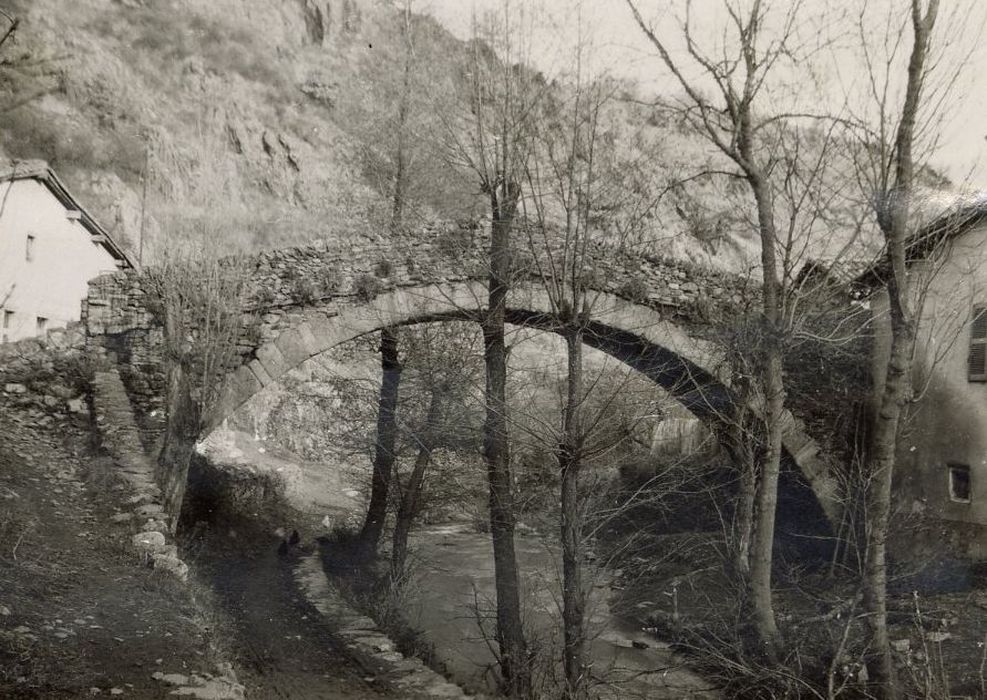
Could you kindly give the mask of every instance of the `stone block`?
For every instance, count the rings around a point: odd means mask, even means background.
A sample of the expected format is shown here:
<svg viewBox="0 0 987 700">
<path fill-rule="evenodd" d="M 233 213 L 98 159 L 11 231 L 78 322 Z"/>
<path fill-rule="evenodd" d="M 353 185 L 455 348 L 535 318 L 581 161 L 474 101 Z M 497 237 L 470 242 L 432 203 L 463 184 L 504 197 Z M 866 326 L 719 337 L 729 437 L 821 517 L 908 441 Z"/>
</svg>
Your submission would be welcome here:
<svg viewBox="0 0 987 700">
<path fill-rule="evenodd" d="M 351 307 L 336 318 L 337 329 L 335 339 L 337 344 L 374 331 L 388 324 L 381 319 L 380 311 L 372 306 Z"/>
<path fill-rule="evenodd" d="M 274 382 L 274 380 L 268 373 L 259 360 L 253 359 L 247 365 L 261 384 L 261 385 L 266 386 Z"/>
<path fill-rule="evenodd" d="M 140 549 L 149 551 L 165 545 L 165 537 L 161 532 L 153 531 L 146 531 L 134 535 L 132 539 L 133 544 Z"/>
<path fill-rule="evenodd" d="M 163 512 L 163 508 L 160 504 L 154 503 L 150 503 L 139 506 L 136 510 L 136 514 L 139 516 L 152 516 L 160 514 Z"/>
<path fill-rule="evenodd" d="M 228 375 L 219 399 L 206 417 L 205 424 L 207 429 L 215 427 L 244 402 L 264 387 L 254 373 L 246 365 L 242 365 L 235 371 Z"/>
<path fill-rule="evenodd" d="M 305 340 L 300 332 L 296 329 L 292 329 L 281 334 L 275 342 L 276 347 L 278 348 L 286 365 L 289 369 L 295 367 L 311 357 L 314 351 Z"/>
<path fill-rule="evenodd" d="M 275 343 L 268 343 L 257 350 L 257 358 L 268 374 L 273 380 L 277 380 L 286 371 L 292 367 L 286 361 L 280 350 Z"/>
<path fill-rule="evenodd" d="M 176 544 L 166 544 L 162 546 L 152 548 L 153 557 L 156 561 L 161 558 L 171 558 L 178 559 L 178 550 Z"/>
<path fill-rule="evenodd" d="M 176 557 L 163 556 L 154 558 L 153 563 L 154 569 L 168 572 L 174 575 L 183 582 L 187 580 L 189 571 L 187 564 Z"/>
<path fill-rule="evenodd" d="M 315 336 L 307 322 L 303 322 L 297 329 L 302 339 L 302 341 L 308 349 L 310 356 L 321 353 L 323 349 L 319 341 Z"/>
</svg>

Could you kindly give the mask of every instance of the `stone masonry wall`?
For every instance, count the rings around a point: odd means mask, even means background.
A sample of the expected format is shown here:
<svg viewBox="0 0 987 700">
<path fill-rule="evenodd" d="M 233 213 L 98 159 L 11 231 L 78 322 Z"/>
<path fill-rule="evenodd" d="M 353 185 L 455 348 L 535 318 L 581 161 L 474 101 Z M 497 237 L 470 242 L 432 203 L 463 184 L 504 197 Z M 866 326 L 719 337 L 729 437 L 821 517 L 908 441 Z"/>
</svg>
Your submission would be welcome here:
<svg viewBox="0 0 987 700">
<path fill-rule="evenodd" d="M 259 346 L 301 323 L 313 310 L 332 318 L 344 307 L 360 304 L 382 292 L 399 288 L 486 278 L 487 232 L 471 225 L 434 224 L 396 240 L 343 245 L 329 243 L 263 252 L 240 261 L 248 278 L 248 304 L 239 341 L 240 359 L 249 361 Z M 89 336 L 116 356 L 122 376 L 135 407 L 145 446 L 152 446 L 161 428 L 163 386 L 161 328 L 147 307 L 140 276 L 132 270 L 101 276 L 91 282 L 82 317 Z M 589 287 L 653 308 L 688 325 L 701 324 L 711 311 L 749 303 L 756 282 L 666 259 L 595 245 L 584 271 Z M 542 254 L 538 260 L 525 252 L 515 254 L 514 267 L 517 284 L 540 282 L 538 270 L 544 268 L 550 254 Z M 515 240 L 526 240 L 519 231 Z"/>
</svg>

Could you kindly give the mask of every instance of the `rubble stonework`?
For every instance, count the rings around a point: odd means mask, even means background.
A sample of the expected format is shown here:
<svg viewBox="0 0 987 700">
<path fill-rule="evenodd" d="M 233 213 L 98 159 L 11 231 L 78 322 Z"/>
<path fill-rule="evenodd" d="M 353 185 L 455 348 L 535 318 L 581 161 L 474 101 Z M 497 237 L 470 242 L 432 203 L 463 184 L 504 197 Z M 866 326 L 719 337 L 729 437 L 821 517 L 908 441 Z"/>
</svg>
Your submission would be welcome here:
<svg viewBox="0 0 987 700">
<path fill-rule="evenodd" d="M 248 277 L 248 303 L 238 348 L 244 365 L 254 358 L 259 346 L 302 324 L 314 312 L 330 318 L 373 297 L 396 289 L 486 280 L 486 237 L 481 229 L 465 224 L 433 224 L 395 241 L 369 241 L 358 244 L 325 243 L 263 252 L 239 261 Z M 682 323 L 699 323 L 711 309 L 751 303 L 752 280 L 649 255 L 596 245 L 585 266 L 589 287 L 655 310 Z M 139 273 L 126 270 L 92 280 L 82 316 L 88 334 L 117 355 L 122 376 L 132 399 L 148 448 L 160 429 L 162 373 L 160 353 L 160 326 L 148 308 Z M 515 286 L 538 284 L 545 261 L 518 254 L 515 261 Z"/>
<path fill-rule="evenodd" d="M 133 509 L 129 516 L 116 518 L 119 523 L 136 523 L 137 532 L 132 536 L 132 543 L 143 562 L 152 567 L 172 574 L 184 582 L 188 576 L 188 565 L 179 558 L 176 545 L 168 543 L 170 529 L 163 514 L 160 490 L 155 480 L 153 464 L 142 447 L 127 395 L 118 373 L 114 370 L 96 372 L 93 382 L 93 401 L 96 425 L 102 439 L 103 446 L 116 463 L 115 475 L 126 482 L 133 492 L 128 502 Z"/>
<path fill-rule="evenodd" d="M 469 700 L 472 696 L 466 694 L 461 688 L 429 668 L 417 658 L 405 656 L 397 650 L 393 641 L 385 635 L 371 619 L 358 613 L 343 599 L 323 570 L 321 555 L 317 552 L 303 558 L 294 569 L 295 580 L 306 599 L 334 628 L 336 637 L 348 653 L 368 671 L 373 673 L 400 697 L 409 699 L 450 698 Z"/>
</svg>

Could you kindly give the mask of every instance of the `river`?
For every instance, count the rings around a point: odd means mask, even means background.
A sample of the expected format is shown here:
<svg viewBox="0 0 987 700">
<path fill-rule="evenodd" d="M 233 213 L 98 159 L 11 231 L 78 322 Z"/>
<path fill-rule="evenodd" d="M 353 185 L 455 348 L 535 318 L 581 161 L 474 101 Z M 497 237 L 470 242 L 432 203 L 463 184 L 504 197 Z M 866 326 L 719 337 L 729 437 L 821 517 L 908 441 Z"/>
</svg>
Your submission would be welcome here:
<svg viewBox="0 0 987 700">
<path fill-rule="evenodd" d="M 493 558 L 489 535 L 477 532 L 471 523 L 451 523 L 421 527 L 412 536 L 413 557 L 411 563 L 414 584 L 408 588 L 407 611 L 410 624 L 422 631 L 456 682 L 473 692 L 490 692 L 493 678 L 488 671 L 495 659 L 477 624 L 476 609 L 491 611 L 494 598 Z M 610 612 L 609 601 L 612 592 L 605 572 L 600 572 L 590 594 L 587 612 L 594 686 L 592 695 L 603 698 L 652 698 L 658 700 L 719 697 L 704 680 L 689 669 L 667 645 Z M 282 451 L 270 449 L 246 434 L 216 431 L 206 442 L 205 451 L 213 461 L 237 468 L 275 471 L 285 479 L 288 496 L 295 506 L 314 516 L 325 516 L 327 525 L 358 516 L 362 502 L 360 470 L 306 462 Z M 530 636 L 542 644 L 560 646 L 558 549 L 554 539 L 526 529 L 516 544 L 525 602 L 524 620 Z M 543 673 L 558 674 L 557 668 L 543 669 Z"/>
</svg>

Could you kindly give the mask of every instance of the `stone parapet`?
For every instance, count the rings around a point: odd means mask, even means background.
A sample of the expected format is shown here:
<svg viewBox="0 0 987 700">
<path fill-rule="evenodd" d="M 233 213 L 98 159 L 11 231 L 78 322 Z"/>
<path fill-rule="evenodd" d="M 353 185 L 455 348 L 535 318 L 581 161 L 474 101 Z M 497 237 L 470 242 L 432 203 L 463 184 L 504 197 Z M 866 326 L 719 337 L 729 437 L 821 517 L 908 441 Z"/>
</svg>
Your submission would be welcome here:
<svg viewBox="0 0 987 700">
<path fill-rule="evenodd" d="M 128 397 L 118 373 L 112 370 L 96 373 L 93 382 L 93 402 L 96 426 L 102 439 L 102 445 L 114 461 L 116 468 L 115 474 L 128 485 L 133 492 L 128 501 L 133 511 L 117 518 L 120 523 L 137 523 L 136 531 L 132 538 L 132 543 L 143 563 L 173 574 L 183 581 L 188 577 L 188 566 L 178 556 L 177 547 L 167 542 L 171 534 L 162 503 L 162 495 L 154 477 L 154 465 L 143 449 Z"/>
<path fill-rule="evenodd" d="M 321 553 L 317 552 L 301 559 L 294 569 L 296 582 L 307 600 L 333 627 L 334 635 L 348 653 L 368 671 L 380 678 L 397 697 L 413 699 L 451 698 L 465 700 L 471 698 L 461 688 L 429 668 L 416 658 L 405 656 L 396 650 L 395 644 L 377 627 L 373 620 L 357 612 L 346 602 L 327 577 L 322 567 Z"/>
</svg>

